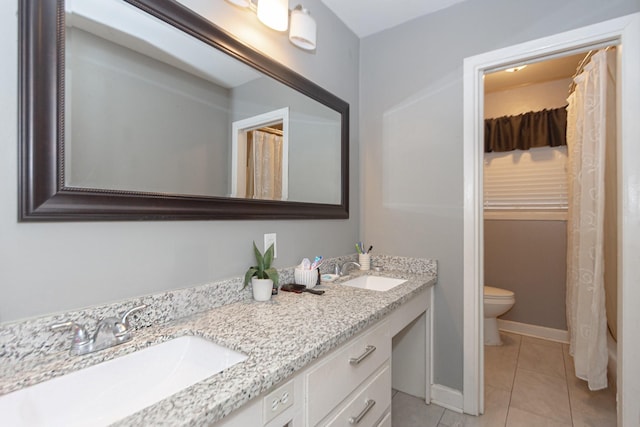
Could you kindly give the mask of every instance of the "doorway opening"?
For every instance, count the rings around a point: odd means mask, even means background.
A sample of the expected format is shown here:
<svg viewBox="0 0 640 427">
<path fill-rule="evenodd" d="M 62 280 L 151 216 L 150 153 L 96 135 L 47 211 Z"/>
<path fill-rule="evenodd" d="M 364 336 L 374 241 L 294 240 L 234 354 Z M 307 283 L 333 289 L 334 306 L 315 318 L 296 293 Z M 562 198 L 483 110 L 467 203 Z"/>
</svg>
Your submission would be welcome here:
<svg viewBox="0 0 640 427">
<path fill-rule="evenodd" d="M 529 64 L 517 72 L 504 70 L 484 73 L 484 143 L 483 280 L 485 386 L 487 393 L 500 392 L 510 397 L 509 407 L 559 421 L 579 423 L 597 399 L 599 422 L 608 426 L 616 421 L 615 385 L 616 279 L 617 265 L 616 170 L 615 70 L 617 50 L 608 46 L 595 58 L 609 70 L 601 76 L 609 90 L 603 91 L 603 122 L 607 138 L 593 138 L 607 148 L 594 161 L 602 181 L 594 180 L 599 202 L 604 205 L 604 220 L 598 228 L 603 240 L 590 242 L 582 232 L 580 239 L 568 239 L 569 225 L 575 230 L 579 222 L 570 218 L 580 212 L 576 198 L 580 187 L 588 188 L 591 181 L 578 178 L 570 187 L 569 177 L 588 177 L 588 173 L 572 174 L 571 169 L 578 166 L 582 144 L 577 144 L 575 115 L 566 114 L 581 109 L 586 75 L 593 81 L 593 50 Z M 596 278 L 597 297 L 606 294 L 606 323 L 595 322 L 605 315 L 604 306 L 592 315 L 593 304 L 577 298 L 579 291 L 575 281 L 567 285 L 568 267 L 576 265 L 577 250 L 567 252 L 567 240 L 581 242 L 582 252 L 589 247 L 600 247 L 602 256 L 590 266 L 604 266 L 603 282 Z M 553 387 L 540 385 L 536 399 L 521 399 L 525 393 L 531 393 L 530 383 L 543 379 L 555 382 Z M 579 334 L 571 341 L 569 331 L 596 326 L 588 339 Z M 587 347 L 601 349 L 599 359 L 587 359 Z M 591 126 L 580 126 L 586 131 L 600 129 L 599 120 L 590 120 Z M 589 385 L 603 390 L 590 392 L 585 381 L 577 381 L 576 377 L 589 379 Z M 496 414 L 490 402 L 487 414 Z M 577 89 L 573 83 L 575 78 L 582 83 Z M 586 268 L 589 261 L 578 258 Z M 568 194 L 571 187 L 577 194 Z M 510 295 L 508 302 L 502 294 Z"/>
<path fill-rule="evenodd" d="M 621 358 L 617 368 L 618 386 L 618 424 L 623 425 L 625 419 L 637 420 L 640 414 L 632 403 L 640 389 L 640 368 L 630 362 L 640 357 L 640 344 L 634 342 L 633 335 L 639 333 L 640 316 L 630 303 L 631 298 L 640 298 L 640 290 L 633 286 L 640 274 L 640 267 L 632 259 L 633 251 L 637 249 L 632 239 L 640 239 L 640 210 L 628 208 L 640 171 L 631 162 L 631 158 L 640 158 L 640 126 L 634 118 L 640 114 L 640 101 L 632 95 L 640 90 L 640 83 L 634 80 L 640 69 L 640 15 L 639 13 L 464 59 L 464 69 L 464 289 L 464 377 L 463 412 L 479 415 L 484 411 L 483 344 L 483 247 L 482 158 L 483 152 L 481 140 L 484 119 L 483 112 L 484 93 L 483 76 L 485 72 L 567 55 L 618 43 L 622 50 L 618 66 L 618 90 L 619 177 L 618 188 L 621 195 L 618 205 L 620 222 L 619 231 L 619 268 L 618 317 L 619 337 L 618 352 Z"/>
</svg>

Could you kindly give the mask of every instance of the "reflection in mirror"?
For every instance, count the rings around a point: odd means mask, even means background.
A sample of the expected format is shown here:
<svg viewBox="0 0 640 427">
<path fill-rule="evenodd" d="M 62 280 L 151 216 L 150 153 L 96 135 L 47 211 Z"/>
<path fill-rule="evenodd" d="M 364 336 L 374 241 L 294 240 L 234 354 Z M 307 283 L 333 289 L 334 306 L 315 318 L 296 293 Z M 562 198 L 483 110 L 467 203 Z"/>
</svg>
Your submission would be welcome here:
<svg viewBox="0 0 640 427">
<path fill-rule="evenodd" d="M 331 218 L 348 218 L 348 104 L 294 72 L 248 47 L 175 0 L 103 0 L 98 2 L 81 0 L 24 0 L 19 2 L 20 24 L 20 199 L 19 220 L 24 221 L 73 220 L 111 220 Z M 263 152 L 278 152 L 276 156 L 264 157 Z M 279 111 L 277 119 L 267 117 Z"/>
<path fill-rule="evenodd" d="M 70 187 L 222 197 L 235 197 L 340 204 L 340 114 L 335 111 L 264 75 L 129 4 L 114 0 L 95 2 L 66 0 L 66 97 L 65 184 Z M 271 142 L 278 137 L 252 132 L 249 144 L 244 136 L 243 154 L 251 163 L 240 175 L 235 150 L 239 123 L 251 130 L 251 120 L 264 116 L 274 107 L 291 112 L 282 142 Z"/>
<path fill-rule="evenodd" d="M 289 125 L 289 112 L 288 107 L 275 111 L 233 122 L 232 128 L 231 197 L 237 197 L 274 200 L 288 200 L 288 147 Z"/>
<path fill-rule="evenodd" d="M 249 198 L 272 200 L 287 200 L 287 176 L 285 172 L 288 165 L 283 162 L 284 151 L 283 132 L 277 125 L 260 128 L 246 132 L 246 147 L 245 194 L 237 196 Z"/>
</svg>

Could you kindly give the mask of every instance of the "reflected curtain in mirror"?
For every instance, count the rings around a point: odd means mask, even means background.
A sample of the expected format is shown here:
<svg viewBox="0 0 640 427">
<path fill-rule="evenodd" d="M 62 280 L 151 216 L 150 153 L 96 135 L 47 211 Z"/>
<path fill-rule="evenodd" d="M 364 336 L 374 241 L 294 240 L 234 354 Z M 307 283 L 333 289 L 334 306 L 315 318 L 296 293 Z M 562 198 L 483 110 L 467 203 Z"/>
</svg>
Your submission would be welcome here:
<svg viewBox="0 0 640 427">
<path fill-rule="evenodd" d="M 282 162 L 283 140 L 282 133 L 278 134 L 276 130 L 268 130 L 261 129 L 249 132 L 248 144 L 249 146 L 247 164 L 247 186 L 246 197 L 257 199 L 278 200 L 282 200 L 282 183 L 283 167 Z"/>
</svg>

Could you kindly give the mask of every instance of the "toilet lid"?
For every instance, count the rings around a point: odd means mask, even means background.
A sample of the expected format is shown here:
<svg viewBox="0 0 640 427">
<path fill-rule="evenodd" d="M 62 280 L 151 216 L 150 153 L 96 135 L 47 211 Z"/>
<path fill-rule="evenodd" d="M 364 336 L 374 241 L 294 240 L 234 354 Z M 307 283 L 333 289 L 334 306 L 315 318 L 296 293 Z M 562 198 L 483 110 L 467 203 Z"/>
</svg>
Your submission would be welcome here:
<svg viewBox="0 0 640 427">
<path fill-rule="evenodd" d="M 514 296 L 514 292 L 507 290 L 490 286 L 484 286 L 484 295 L 487 296 L 494 298 L 500 299 L 501 298 L 510 298 Z"/>
</svg>

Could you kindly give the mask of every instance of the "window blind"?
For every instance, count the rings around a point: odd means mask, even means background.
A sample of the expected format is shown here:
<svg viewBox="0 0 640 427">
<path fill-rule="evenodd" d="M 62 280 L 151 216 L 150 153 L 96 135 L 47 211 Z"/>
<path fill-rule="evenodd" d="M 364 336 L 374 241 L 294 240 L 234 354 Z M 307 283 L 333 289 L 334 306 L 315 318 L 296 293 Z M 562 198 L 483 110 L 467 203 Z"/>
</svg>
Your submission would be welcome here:
<svg viewBox="0 0 640 427">
<path fill-rule="evenodd" d="M 567 181 L 566 172 L 567 152 L 566 147 L 547 147 L 524 151 L 517 150 L 507 153 L 485 153 L 484 178 L 484 210 L 503 211 L 566 211 L 568 202 L 567 197 Z"/>
</svg>

